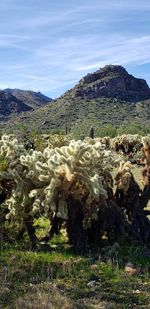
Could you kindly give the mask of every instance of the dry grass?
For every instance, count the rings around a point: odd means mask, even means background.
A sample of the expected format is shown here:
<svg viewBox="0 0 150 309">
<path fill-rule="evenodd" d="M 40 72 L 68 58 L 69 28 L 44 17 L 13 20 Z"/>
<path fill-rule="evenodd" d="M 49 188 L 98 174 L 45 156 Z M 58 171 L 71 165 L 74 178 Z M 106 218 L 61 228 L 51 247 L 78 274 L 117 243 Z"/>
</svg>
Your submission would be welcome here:
<svg viewBox="0 0 150 309">
<path fill-rule="evenodd" d="M 62 294 L 54 284 L 48 283 L 41 284 L 43 283 L 36 285 L 30 284 L 30 292 L 25 293 L 22 297 L 20 297 L 15 301 L 14 308 L 19 309 L 23 308 L 26 309 L 73 309 L 73 307 L 70 300 L 66 296 Z"/>
</svg>

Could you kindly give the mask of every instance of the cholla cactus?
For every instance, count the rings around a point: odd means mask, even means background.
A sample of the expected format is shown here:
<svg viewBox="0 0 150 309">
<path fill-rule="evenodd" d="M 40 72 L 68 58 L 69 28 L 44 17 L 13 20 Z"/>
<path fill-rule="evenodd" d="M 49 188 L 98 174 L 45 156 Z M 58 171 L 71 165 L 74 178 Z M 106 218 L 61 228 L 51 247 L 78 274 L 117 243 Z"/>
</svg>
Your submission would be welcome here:
<svg viewBox="0 0 150 309">
<path fill-rule="evenodd" d="M 124 135 L 119 135 L 112 139 L 111 142 L 111 148 L 114 149 L 116 148 L 116 145 L 124 145 L 125 149 L 128 150 L 129 144 L 132 145 L 133 148 L 136 144 L 141 143 L 141 136 L 137 134 L 122 134 Z"/>
<path fill-rule="evenodd" d="M 23 185 L 22 174 L 23 172 L 22 167 L 20 163 L 20 155 L 22 154 L 26 154 L 26 151 L 23 145 L 18 143 L 18 140 L 12 135 L 3 135 L 0 141 L 0 153 L 1 167 L 3 162 L 4 163 L 4 159 L 3 159 L 5 156 L 5 163 L 1 169 L 0 172 L 0 181 L 2 182 L 6 181 L 11 182 L 12 187 L 10 189 L 10 193 L 12 190 L 12 195 L 10 199 L 6 201 L 6 206 L 7 204 L 10 211 L 8 217 L 16 214 L 16 209 L 18 208 L 12 207 L 18 198 L 18 202 L 19 201 L 19 197 L 22 197 L 23 191 Z"/>
<path fill-rule="evenodd" d="M 144 162 L 145 160 L 146 166 L 150 166 L 150 137 L 149 135 L 142 138 L 143 149 L 142 147 L 142 157 L 141 161 Z"/>
<path fill-rule="evenodd" d="M 25 152 L 24 146 L 21 144 L 19 144 L 18 140 L 12 135 L 4 135 L 1 137 L 0 144 L 0 155 L 1 157 L 5 157 L 9 162 L 13 162 L 11 161 L 18 159 L 21 154 Z"/>
<path fill-rule="evenodd" d="M 111 138 L 107 136 L 102 138 L 100 137 L 93 138 L 89 137 L 85 137 L 84 142 L 91 144 L 95 144 L 97 142 L 101 143 L 104 149 L 109 149 L 110 147 Z"/>
<path fill-rule="evenodd" d="M 119 189 L 121 189 L 125 192 L 127 192 L 129 188 L 130 184 L 130 181 L 133 177 L 133 175 L 131 171 L 132 167 L 131 163 L 129 162 L 120 162 L 120 166 L 115 178 L 117 187 Z"/>
<path fill-rule="evenodd" d="M 129 142 L 134 143 L 141 142 L 142 138 L 140 135 L 136 134 L 122 134 L 124 135 L 119 135 L 115 137 L 111 140 L 112 144 L 113 142 L 126 143 L 131 143 Z"/>
<path fill-rule="evenodd" d="M 68 145 L 70 140 L 69 135 L 55 134 L 32 134 L 31 133 L 30 138 L 34 145 L 35 149 L 35 150 L 39 151 L 43 151 L 46 147 L 52 148 L 59 147 L 66 145 Z"/>
<path fill-rule="evenodd" d="M 70 139 L 68 135 L 55 134 L 51 134 L 51 136 L 50 134 L 48 140 L 48 144 L 47 146 L 51 148 L 53 148 L 65 146 L 69 144 Z"/>
<path fill-rule="evenodd" d="M 96 167 L 93 162 L 100 157 L 104 157 L 104 152 L 100 153 L 101 144 L 90 145 L 80 141 L 71 141 L 69 146 L 57 147 L 54 149 L 47 148 L 41 153 L 34 152 L 30 155 L 25 156 L 21 156 L 20 160 L 22 165 L 27 167 L 29 171 L 27 177 L 38 187 L 30 191 L 29 198 L 35 198 L 33 205 L 33 209 L 34 211 L 39 208 L 39 204 L 43 206 L 45 211 L 53 210 L 61 217 L 67 218 L 67 206 L 66 201 L 69 195 L 71 195 L 76 199 L 81 199 L 85 196 L 88 195 L 87 203 L 90 203 L 94 199 L 99 199 L 101 195 L 107 196 L 105 189 L 103 187 L 101 178 L 96 171 Z"/>
<path fill-rule="evenodd" d="M 1 155 L 5 155 L 8 161 L 8 166 L 7 171 L 0 174 L 1 179 L 7 177 L 14 180 L 14 185 L 11 196 L 6 202 L 10 211 L 8 217 L 18 218 L 27 214 L 33 215 L 41 210 L 47 215 L 49 213 L 54 213 L 59 217 L 66 219 L 68 218 L 68 209 L 67 200 L 69 196 L 80 201 L 84 200 L 85 201 L 83 209 L 86 219 L 86 215 L 88 212 L 88 222 L 96 218 L 97 212 L 97 207 L 94 206 L 95 201 L 97 202 L 102 199 L 107 199 L 107 193 L 104 186 L 104 174 L 106 169 L 109 170 L 115 164 L 116 160 L 109 151 L 106 151 L 101 143 L 97 142 L 93 144 L 80 141 L 71 141 L 68 146 L 57 147 L 53 148 L 48 147 L 43 150 L 43 152 L 31 150 L 27 153 L 23 146 L 13 137 L 9 136 L 4 136 L 0 142 L 0 151 Z"/>
<path fill-rule="evenodd" d="M 105 145 L 107 149 L 109 149 L 111 144 L 111 138 L 109 136 L 105 136 L 105 137 L 100 138 L 100 142 Z"/>
<path fill-rule="evenodd" d="M 22 165 L 26 167 L 29 171 L 26 176 L 36 187 L 30 191 L 29 197 L 34 198 L 33 207 L 33 212 L 38 210 L 41 206 L 45 212 L 53 211 L 62 218 L 67 219 L 67 199 L 70 195 L 75 199 L 82 200 L 85 196 L 86 198 L 85 208 L 89 209 L 93 201 L 103 198 L 107 199 L 107 194 L 103 184 L 103 169 L 111 166 L 113 161 L 115 162 L 116 158 L 112 159 L 110 152 L 106 152 L 100 143 L 96 143 L 93 145 L 80 141 L 71 141 L 69 145 L 58 148 L 58 147 L 53 149 L 47 148 L 42 153 L 33 151 L 32 154 L 25 156 L 21 156 L 20 160 Z"/>
</svg>

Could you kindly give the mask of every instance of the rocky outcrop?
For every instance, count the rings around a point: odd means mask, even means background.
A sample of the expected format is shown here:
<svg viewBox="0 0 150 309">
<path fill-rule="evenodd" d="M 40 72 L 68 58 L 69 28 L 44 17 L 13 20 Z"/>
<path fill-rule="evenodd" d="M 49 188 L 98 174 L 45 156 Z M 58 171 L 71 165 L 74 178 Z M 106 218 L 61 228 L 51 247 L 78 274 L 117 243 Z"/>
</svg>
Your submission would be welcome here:
<svg viewBox="0 0 150 309">
<path fill-rule="evenodd" d="M 72 91 L 72 97 L 78 97 L 86 99 L 93 99 L 101 97 L 114 98 L 135 102 L 143 100 L 150 99 L 150 89 L 146 81 L 142 79 L 136 78 L 128 73 L 122 66 L 114 65 L 108 65 L 103 68 L 96 71 L 95 73 L 89 74 L 80 80 L 80 82 L 76 85 Z"/>
</svg>

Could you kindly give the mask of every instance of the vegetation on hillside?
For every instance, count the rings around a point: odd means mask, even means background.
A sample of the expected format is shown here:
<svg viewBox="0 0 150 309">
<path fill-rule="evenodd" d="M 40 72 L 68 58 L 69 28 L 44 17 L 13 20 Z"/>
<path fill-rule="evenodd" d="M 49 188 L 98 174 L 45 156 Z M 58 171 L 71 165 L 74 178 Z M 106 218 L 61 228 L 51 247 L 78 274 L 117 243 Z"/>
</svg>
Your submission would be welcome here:
<svg viewBox="0 0 150 309">
<path fill-rule="evenodd" d="M 98 130 L 97 135 L 101 134 L 101 130 L 106 127 L 110 125 L 116 128 L 116 131 L 120 126 L 127 127 L 131 122 L 130 131 L 126 133 L 136 133 L 138 128 L 131 129 L 132 124 L 137 123 L 142 127 L 139 131 L 143 130 L 143 134 L 145 130 L 149 130 L 148 126 L 150 117 L 150 108 L 149 110 L 150 101 L 140 102 L 134 103 L 122 101 L 115 99 L 101 98 L 93 100 L 88 100 L 84 99 L 80 100 L 76 98 L 71 98 L 67 97 L 65 98 L 63 97 L 46 106 L 29 113 L 23 113 L 19 116 L 15 116 L 11 119 L 6 122 L 0 122 L 0 128 L 5 130 L 5 132 L 13 131 L 17 131 L 17 126 L 22 124 L 26 126 L 30 131 L 30 128 L 37 130 L 44 133 L 57 132 L 66 133 L 66 126 L 68 130 L 73 132 L 82 128 L 82 133 L 80 134 L 85 134 L 88 122 L 92 123 Z M 116 132 L 117 135 L 120 132 Z"/>
<path fill-rule="evenodd" d="M 82 78 L 76 86 L 68 91 L 59 98 L 53 101 L 52 103 L 30 112 L 26 112 L 19 115 L 12 115 L 6 119 L 8 121 L 1 121 L 0 126 L 1 130 L 5 125 L 5 129 L 10 130 L 15 130 L 17 123 L 28 125 L 28 128 L 37 129 L 41 132 L 47 131 L 56 132 L 66 132 L 66 129 L 73 132 L 82 128 L 82 136 L 84 133 L 83 123 L 93 122 L 100 130 L 107 125 L 115 126 L 116 130 L 120 126 L 125 126 L 134 121 L 139 123 L 142 125 L 148 123 L 150 116 L 150 89 L 144 80 L 135 78 L 131 75 L 121 66 L 110 65 L 101 69 Z M 35 100 L 35 97 L 39 97 L 38 93 L 18 91 L 17 89 L 11 92 L 16 95 L 17 98 L 23 98 L 23 102 L 27 101 L 28 106 L 33 104 L 29 101 Z M 41 101 L 37 101 L 39 106 Z M 29 100 L 31 96 L 33 100 Z M 137 127 L 133 129 L 137 131 Z M 39 100 L 41 100 L 41 94 Z"/>
</svg>

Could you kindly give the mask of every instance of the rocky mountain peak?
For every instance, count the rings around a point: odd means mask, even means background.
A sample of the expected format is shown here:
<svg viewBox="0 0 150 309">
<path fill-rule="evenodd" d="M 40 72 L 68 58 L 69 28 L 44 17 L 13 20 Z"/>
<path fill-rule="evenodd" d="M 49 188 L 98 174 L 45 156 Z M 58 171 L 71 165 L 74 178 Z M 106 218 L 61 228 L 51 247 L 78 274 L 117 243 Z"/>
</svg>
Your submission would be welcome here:
<svg viewBox="0 0 150 309">
<path fill-rule="evenodd" d="M 144 79 L 136 78 L 128 73 L 124 67 L 117 65 L 108 65 L 100 69 L 93 73 L 88 74 L 79 81 L 79 82 L 74 88 L 72 93 L 74 97 L 81 97 L 87 99 L 93 99 L 101 97 L 115 98 L 123 100 L 133 101 L 134 102 L 143 100 L 150 99 L 150 89 L 148 85 Z"/>
<path fill-rule="evenodd" d="M 84 77 L 81 79 L 80 83 L 83 84 L 94 82 L 94 81 L 108 77 L 109 78 L 110 76 L 110 78 L 117 75 L 128 75 L 127 71 L 122 66 L 116 65 L 106 65 L 104 68 L 100 68 L 100 69 L 93 73 L 89 73 Z"/>
</svg>

